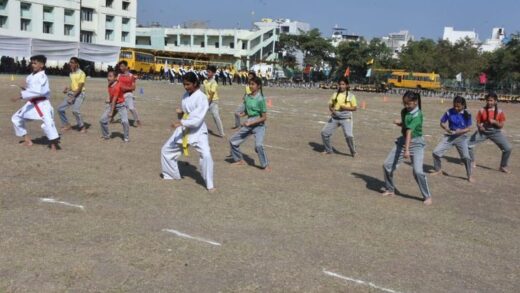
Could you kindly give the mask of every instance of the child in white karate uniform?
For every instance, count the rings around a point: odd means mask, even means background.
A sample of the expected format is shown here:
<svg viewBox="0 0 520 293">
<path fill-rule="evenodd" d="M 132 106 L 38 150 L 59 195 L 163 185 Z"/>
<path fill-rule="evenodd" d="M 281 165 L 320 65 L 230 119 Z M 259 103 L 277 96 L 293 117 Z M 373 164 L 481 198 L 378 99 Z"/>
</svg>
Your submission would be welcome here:
<svg viewBox="0 0 520 293">
<path fill-rule="evenodd" d="M 50 94 L 49 82 L 44 70 L 46 61 L 46 57 L 42 55 L 37 55 L 30 58 L 31 62 L 32 72 L 26 79 L 26 87 L 22 88 L 21 95 L 19 98 L 13 98 L 12 101 L 22 100 L 26 102 L 24 106 L 12 115 L 12 121 L 16 135 L 24 138 L 24 146 L 30 146 L 33 144 L 31 139 L 27 132 L 25 125 L 25 121 L 36 120 L 43 120 L 41 127 L 48 139 L 51 150 L 56 150 L 59 142 L 59 135 L 54 122 L 54 110 L 49 100 Z"/>
<path fill-rule="evenodd" d="M 199 89 L 200 83 L 196 74 L 192 72 L 187 72 L 183 79 L 183 82 L 186 93 L 182 96 L 181 109 L 177 109 L 177 113 L 179 117 L 178 121 L 173 122 L 172 127 L 176 129 L 173 134 L 163 146 L 161 152 L 162 178 L 168 180 L 180 180 L 181 178 L 178 166 L 178 161 L 182 153 L 188 156 L 188 147 L 193 146 L 200 156 L 199 162 L 202 176 L 205 181 L 207 189 L 211 192 L 215 190 L 213 182 L 213 162 L 210 150 L 208 138 L 208 131 L 204 119 L 208 111 L 209 106 L 207 96 Z"/>
</svg>

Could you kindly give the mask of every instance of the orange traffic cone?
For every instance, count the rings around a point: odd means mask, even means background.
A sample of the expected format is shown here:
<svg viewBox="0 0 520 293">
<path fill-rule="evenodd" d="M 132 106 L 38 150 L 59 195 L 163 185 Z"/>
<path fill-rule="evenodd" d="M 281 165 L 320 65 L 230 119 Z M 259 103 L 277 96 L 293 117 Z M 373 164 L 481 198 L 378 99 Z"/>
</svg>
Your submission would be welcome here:
<svg viewBox="0 0 520 293">
<path fill-rule="evenodd" d="M 362 101 L 361 106 L 361 107 L 364 111 L 366 108 L 366 102 L 364 101 Z"/>
<path fill-rule="evenodd" d="M 268 108 L 272 108 L 272 99 L 269 98 L 267 101 L 267 104 Z"/>
<path fill-rule="evenodd" d="M 384 96 L 383 99 L 384 102 L 387 102 L 388 101 L 388 97 L 386 96 Z"/>
</svg>

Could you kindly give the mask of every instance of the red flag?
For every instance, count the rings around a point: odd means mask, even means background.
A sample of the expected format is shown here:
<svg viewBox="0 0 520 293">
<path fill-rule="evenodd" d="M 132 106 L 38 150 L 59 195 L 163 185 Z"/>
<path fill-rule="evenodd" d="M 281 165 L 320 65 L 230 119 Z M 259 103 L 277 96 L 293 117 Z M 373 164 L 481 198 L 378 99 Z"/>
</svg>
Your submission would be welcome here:
<svg viewBox="0 0 520 293">
<path fill-rule="evenodd" d="M 350 75 L 350 67 L 347 67 L 344 74 L 345 77 L 349 77 Z"/>
<path fill-rule="evenodd" d="M 481 73 L 479 77 L 480 84 L 486 84 L 487 82 L 487 75 L 485 73 Z"/>
</svg>

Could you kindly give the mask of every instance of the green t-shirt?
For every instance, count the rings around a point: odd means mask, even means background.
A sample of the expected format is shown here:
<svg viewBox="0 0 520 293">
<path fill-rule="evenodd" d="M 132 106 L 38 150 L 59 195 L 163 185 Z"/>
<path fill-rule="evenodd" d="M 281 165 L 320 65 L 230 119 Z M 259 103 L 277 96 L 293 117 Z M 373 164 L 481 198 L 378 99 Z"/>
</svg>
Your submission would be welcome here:
<svg viewBox="0 0 520 293">
<path fill-rule="evenodd" d="M 248 117 L 256 117 L 261 116 L 262 113 L 266 113 L 267 111 L 266 102 L 264 96 L 263 96 L 259 93 L 258 92 L 255 96 L 247 95 L 246 96 L 244 100 L 245 107 L 246 113 Z"/>
<path fill-rule="evenodd" d="M 404 117 L 402 125 L 402 133 L 405 137 L 407 129 L 411 130 L 412 138 L 420 137 L 422 136 L 422 132 L 423 116 L 422 112 L 418 107 L 411 111 L 412 112 L 407 112 L 406 109 L 403 109 L 402 116 L 405 116 Z"/>
</svg>

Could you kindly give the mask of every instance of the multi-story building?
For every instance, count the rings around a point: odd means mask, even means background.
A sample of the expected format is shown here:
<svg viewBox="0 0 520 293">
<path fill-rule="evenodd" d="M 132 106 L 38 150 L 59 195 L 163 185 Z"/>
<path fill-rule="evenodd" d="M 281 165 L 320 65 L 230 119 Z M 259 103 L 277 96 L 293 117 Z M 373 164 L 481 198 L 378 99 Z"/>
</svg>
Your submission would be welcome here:
<svg viewBox="0 0 520 293">
<path fill-rule="evenodd" d="M 399 53 L 401 52 L 403 48 L 407 45 L 409 41 L 413 41 L 414 39 L 413 35 L 412 35 L 406 30 L 402 30 L 402 31 L 394 33 L 390 33 L 389 35 L 382 38 L 382 41 L 392 50 L 394 59 L 395 58 L 397 58 Z"/>
<path fill-rule="evenodd" d="M 28 40 L 31 47 L 29 52 L 41 51 L 41 48 L 36 48 L 35 41 L 41 47 L 43 43 L 49 52 L 50 61 L 57 58 L 65 58 L 65 50 L 73 51 L 74 44 L 77 44 L 77 49 L 81 56 L 81 44 L 91 44 L 90 47 L 103 46 L 104 50 L 118 50 L 123 46 L 132 46 L 135 42 L 135 34 L 137 7 L 137 0 L 0 0 L 0 38 L 5 39 L 11 37 L 21 43 Z M 6 52 L 0 41 L 0 54 L 15 57 L 27 57 L 26 51 L 20 52 L 24 56 L 12 56 L 13 50 Z"/>
<path fill-rule="evenodd" d="M 504 28 L 493 28 L 492 33 L 491 39 L 487 39 L 481 44 L 480 48 L 482 52 L 492 52 L 496 50 L 502 46 L 505 38 L 506 37 Z"/>
<path fill-rule="evenodd" d="M 346 28 L 342 28 L 337 25 L 335 25 L 333 29 L 333 32 L 331 38 L 331 43 L 334 47 L 338 47 L 341 42 L 358 42 L 362 40 L 362 36 L 355 34 L 349 34 L 347 29 Z"/>
<path fill-rule="evenodd" d="M 233 64 L 237 68 L 249 67 L 253 64 L 268 61 L 276 60 L 275 47 L 278 40 L 279 30 L 274 27 L 257 28 L 253 30 L 235 29 L 180 28 L 182 27 L 167 28 L 162 27 L 138 27 L 136 30 L 136 36 L 135 49 L 162 51 L 187 58 L 191 57 L 195 59 L 202 57 L 217 62 L 225 62 Z"/>
<path fill-rule="evenodd" d="M 469 39 L 470 43 L 477 44 L 479 41 L 478 34 L 474 31 L 457 31 L 452 27 L 444 27 L 443 38 L 443 40 L 447 40 L 448 41 L 452 44 L 454 44 L 462 40 Z"/>
</svg>

